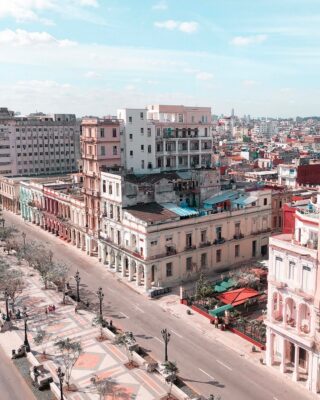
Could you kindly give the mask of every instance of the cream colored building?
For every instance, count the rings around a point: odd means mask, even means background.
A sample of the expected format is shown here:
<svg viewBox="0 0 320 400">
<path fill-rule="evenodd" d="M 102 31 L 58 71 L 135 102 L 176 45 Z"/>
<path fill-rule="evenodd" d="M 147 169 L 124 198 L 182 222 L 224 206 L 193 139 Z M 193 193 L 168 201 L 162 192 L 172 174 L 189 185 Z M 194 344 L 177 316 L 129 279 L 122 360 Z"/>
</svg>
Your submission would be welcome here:
<svg viewBox="0 0 320 400">
<path fill-rule="evenodd" d="M 194 202 L 189 198 L 179 202 L 180 195 L 184 184 L 186 192 L 192 194 L 192 189 L 186 185 L 196 184 L 198 178 L 183 179 L 172 174 L 162 174 L 146 177 L 153 184 L 145 185 L 144 179 L 133 176 L 128 179 L 120 174 L 101 172 L 101 203 L 102 217 L 98 253 L 99 259 L 109 267 L 130 281 L 135 280 L 137 285 L 143 285 L 146 290 L 156 286 L 169 286 L 196 278 L 201 271 L 208 274 L 229 269 L 244 262 L 267 254 L 267 248 L 271 227 L 271 190 L 262 190 L 253 192 L 231 191 L 216 193 L 207 198 L 203 197 L 198 201 L 194 196 Z M 212 173 L 211 183 L 217 178 Z"/>
</svg>

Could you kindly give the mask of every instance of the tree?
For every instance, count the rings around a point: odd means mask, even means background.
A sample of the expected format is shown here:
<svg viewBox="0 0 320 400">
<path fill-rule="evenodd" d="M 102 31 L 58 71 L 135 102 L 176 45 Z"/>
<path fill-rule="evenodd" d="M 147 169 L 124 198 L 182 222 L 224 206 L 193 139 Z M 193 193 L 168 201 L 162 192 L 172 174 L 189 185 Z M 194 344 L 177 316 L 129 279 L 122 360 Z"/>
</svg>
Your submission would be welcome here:
<svg viewBox="0 0 320 400">
<path fill-rule="evenodd" d="M 44 357 L 46 354 L 46 344 L 48 343 L 49 339 L 51 336 L 51 334 L 44 330 L 40 328 L 41 329 L 38 329 L 36 334 L 33 340 L 36 344 L 37 345 L 42 345 L 42 353 Z"/>
<path fill-rule="evenodd" d="M 63 294 L 63 304 L 65 304 L 65 286 L 68 278 L 69 272 L 69 268 L 66 264 L 58 262 L 59 263 L 57 263 L 53 262 L 47 276 L 48 280 L 49 280 L 54 283 L 62 290 Z"/>
<path fill-rule="evenodd" d="M 169 389 L 167 398 L 170 399 L 172 388 L 173 384 L 177 377 L 179 370 L 176 364 L 176 362 L 168 361 L 164 363 L 164 373 L 167 375 L 166 380 L 169 384 Z"/>
<path fill-rule="evenodd" d="M 203 303 L 205 302 L 208 297 L 212 294 L 212 289 L 209 282 L 208 281 L 203 273 L 201 273 L 199 278 L 197 282 L 196 283 L 196 291 L 195 296 L 196 300 L 200 301 Z"/>
<path fill-rule="evenodd" d="M 114 343 L 116 345 L 125 347 L 126 353 L 127 353 L 128 361 L 131 362 L 132 360 L 132 354 L 136 340 L 132 332 L 125 332 L 117 335 L 115 340 Z"/>
<path fill-rule="evenodd" d="M 52 267 L 53 261 L 52 262 L 53 255 L 52 251 L 47 249 L 45 246 L 36 242 L 32 242 L 25 246 L 24 247 L 24 257 L 30 266 L 38 271 L 44 283 L 46 290 L 49 279 Z"/>
<path fill-rule="evenodd" d="M 99 396 L 99 400 L 103 400 L 109 395 L 114 396 L 115 392 L 116 392 L 117 384 L 115 380 L 111 378 L 100 378 L 96 375 L 93 375 L 91 379 L 90 380 L 92 383 L 95 391 L 98 395 Z"/>
<path fill-rule="evenodd" d="M 67 339 L 62 339 L 54 343 L 60 352 L 61 358 L 65 368 L 65 380 L 69 390 L 70 384 L 70 380 L 72 372 L 72 369 L 82 353 L 82 347 L 80 341 L 74 341 L 69 338 L 65 338 Z"/>
<path fill-rule="evenodd" d="M 17 299 L 22 292 L 22 290 L 24 287 L 23 274 L 20 270 L 14 269 L 10 269 L 8 270 L 7 270 L 4 276 L 4 283 L 11 300 L 12 306 L 12 311 L 14 314 L 15 310 L 15 307 Z"/>
<path fill-rule="evenodd" d="M 0 228 L 0 240 L 6 242 L 13 238 L 15 234 L 16 233 L 18 232 L 17 228 L 13 227 L 15 226 L 7 227 L 3 227 L 5 226 L 1 227 Z"/>
</svg>

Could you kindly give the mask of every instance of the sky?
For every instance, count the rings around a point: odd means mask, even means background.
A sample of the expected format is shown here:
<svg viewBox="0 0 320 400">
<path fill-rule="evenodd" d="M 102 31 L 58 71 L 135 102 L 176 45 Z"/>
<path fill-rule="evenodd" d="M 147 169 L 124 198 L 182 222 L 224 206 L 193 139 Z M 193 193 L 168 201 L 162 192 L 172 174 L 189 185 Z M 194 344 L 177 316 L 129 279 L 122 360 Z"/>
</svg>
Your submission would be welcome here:
<svg viewBox="0 0 320 400">
<path fill-rule="evenodd" d="M 76 113 L 79 117 L 85 115 L 115 115 L 118 108 L 131 107 L 144 107 L 148 104 L 180 104 L 196 106 L 211 106 L 213 113 L 229 115 L 233 107 L 237 115 L 249 114 L 253 116 L 286 117 L 320 115 L 320 0 L 0 0 L 0 105 L 25 114 L 34 111 Z"/>
</svg>

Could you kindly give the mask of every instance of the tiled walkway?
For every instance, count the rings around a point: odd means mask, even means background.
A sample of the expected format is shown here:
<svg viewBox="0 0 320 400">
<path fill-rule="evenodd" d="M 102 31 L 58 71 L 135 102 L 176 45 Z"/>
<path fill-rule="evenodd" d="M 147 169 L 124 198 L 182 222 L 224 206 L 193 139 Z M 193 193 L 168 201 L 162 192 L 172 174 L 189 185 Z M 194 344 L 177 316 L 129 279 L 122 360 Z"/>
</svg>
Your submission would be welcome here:
<svg viewBox="0 0 320 400">
<path fill-rule="evenodd" d="M 144 400 L 161 399 L 167 392 L 167 388 L 155 374 L 149 374 L 145 370 L 137 368 L 129 370 L 123 365 L 128 361 L 126 355 L 117 347 L 107 340 L 100 342 L 96 340 L 100 333 L 98 328 L 92 326 L 93 314 L 83 310 L 76 314 L 74 310 L 74 305 L 61 305 L 62 295 L 54 290 L 43 290 L 43 285 L 36 274 L 24 266 L 23 270 L 26 276 L 27 285 L 18 303 L 18 308 L 22 309 L 22 305 L 26 305 L 29 318 L 28 326 L 29 330 L 28 336 L 32 350 L 41 353 L 44 347 L 48 358 L 44 363 L 56 380 L 56 371 L 59 361 L 58 353 L 53 344 L 57 339 L 69 337 L 81 341 L 83 352 L 74 367 L 72 374 L 72 382 L 80 389 L 76 392 L 68 392 L 66 397 L 70 400 L 82 400 L 97 399 L 97 395 L 89 379 L 94 375 L 102 378 L 111 378 L 113 382 L 112 391 L 105 399 Z M 11 348 L 17 348 L 24 340 L 23 322 L 19 320 L 16 324 L 20 329 L 0 334 L 0 345 L 3 346 L 8 355 L 11 355 Z M 37 346 L 32 340 L 39 328 L 46 331 L 48 335 L 47 343 Z M 48 304 L 55 304 L 56 312 L 46 315 L 45 309 Z M 10 257 L 10 262 L 15 263 L 14 257 Z"/>
</svg>

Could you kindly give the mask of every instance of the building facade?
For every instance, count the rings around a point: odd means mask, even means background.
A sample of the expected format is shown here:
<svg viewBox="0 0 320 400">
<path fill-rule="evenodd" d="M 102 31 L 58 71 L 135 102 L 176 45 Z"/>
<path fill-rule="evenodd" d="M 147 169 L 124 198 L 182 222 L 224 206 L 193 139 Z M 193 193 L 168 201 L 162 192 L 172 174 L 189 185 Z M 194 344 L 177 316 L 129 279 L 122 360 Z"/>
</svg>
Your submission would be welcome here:
<svg viewBox="0 0 320 400">
<path fill-rule="evenodd" d="M 270 237 L 270 249 L 268 287 L 268 309 L 266 322 L 267 328 L 267 344 L 266 361 L 267 365 L 278 368 L 281 373 L 289 375 L 295 381 L 299 381 L 309 390 L 316 393 L 320 391 L 319 314 L 319 280 L 320 276 L 318 266 L 319 253 L 318 248 L 319 224 L 319 204 L 317 207 L 296 209 L 294 233 Z"/>
<path fill-rule="evenodd" d="M 46 115 L 41 113 L 37 114 L 32 114 L 26 117 L 20 117 L 14 116 L 13 112 L 3 108 L 0 111 L 0 174 L 10 176 L 64 174 L 77 171 L 80 157 L 80 125 L 74 114 L 60 114 Z"/>
</svg>

